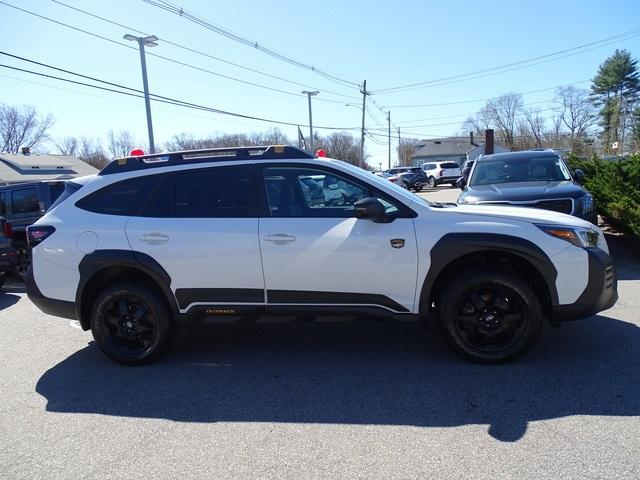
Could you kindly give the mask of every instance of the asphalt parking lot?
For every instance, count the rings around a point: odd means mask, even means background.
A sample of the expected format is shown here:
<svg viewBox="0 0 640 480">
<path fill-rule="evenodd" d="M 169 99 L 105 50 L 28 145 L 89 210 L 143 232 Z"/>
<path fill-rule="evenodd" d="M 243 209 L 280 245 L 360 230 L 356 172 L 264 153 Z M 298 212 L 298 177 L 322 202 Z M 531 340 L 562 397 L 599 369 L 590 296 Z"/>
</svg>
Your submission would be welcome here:
<svg viewBox="0 0 640 480">
<path fill-rule="evenodd" d="M 619 273 L 619 302 L 611 309 L 589 319 L 546 328 L 534 350 L 516 363 L 499 366 L 478 366 L 459 359 L 444 346 L 435 331 L 426 333 L 418 326 L 377 323 L 255 325 L 194 327 L 181 333 L 164 359 L 146 367 L 128 368 L 111 363 L 98 351 L 89 333 L 80 331 L 72 322 L 44 315 L 29 302 L 20 283 L 12 281 L 0 294 L 0 479 L 68 478 L 174 479 L 179 478 L 237 479 L 252 478 L 296 479 L 319 478 L 390 479 L 423 478 L 639 478 L 640 462 L 640 253 L 616 236 L 610 240 Z M 422 194 L 439 201 L 455 200 L 457 190 L 445 188 Z"/>
</svg>

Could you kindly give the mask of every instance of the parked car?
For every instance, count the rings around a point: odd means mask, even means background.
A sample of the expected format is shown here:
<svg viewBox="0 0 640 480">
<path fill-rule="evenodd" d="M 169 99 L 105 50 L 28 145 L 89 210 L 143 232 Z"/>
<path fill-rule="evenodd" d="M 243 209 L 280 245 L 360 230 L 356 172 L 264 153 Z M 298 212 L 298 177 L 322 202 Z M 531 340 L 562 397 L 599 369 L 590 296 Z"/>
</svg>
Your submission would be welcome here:
<svg viewBox="0 0 640 480">
<path fill-rule="evenodd" d="M 427 183 L 429 187 L 434 188 L 439 185 L 447 183 L 452 186 L 456 186 L 456 181 L 462 176 L 460 166 L 458 163 L 450 161 L 443 161 L 441 162 L 432 162 L 426 163 L 421 166 L 427 177 Z"/>
<path fill-rule="evenodd" d="M 423 170 L 419 167 L 397 167 L 387 170 L 387 173 L 398 176 L 400 181 L 393 182 L 409 190 L 413 190 L 417 192 L 421 191 L 427 182 L 427 177 Z"/>
<path fill-rule="evenodd" d="M 0 187 L 0 215 L 6 222 L 4 230 L 4 234 L 11 239 L 12 245 L 16 248 L 18 260 L 14 270 L 17 276 L 23 279 L 30 264 L 30 252 L 26 239 L 26 227 L 32 224 L 42 216 L 45 212 L 56 200 L 64 189 L 64 181 L 44 181 L 40 182 L 21 183 Z"/>
<path fill-rule="evenodd" d="M 475 160 L 469 159 L 467 159 L 464 163 L 461 169 L 461 177 L 465 179 L 465 181 L 469 179 L 469 174 L 475 162 Z M 481 155 L 477 158 L 479 158 L 483 155 Z"/>
<path fill-rule="evenodd" d="M 11 238 L 6 233 L 6 222 L 4 218 L 0 218 L 0 288 L 4 284 L 7 274 L 14 273 L 17 262 L 17 253 L 15 248 L 13 247 Z"/>
<path fill-rule="evenodd" d="M 577 169 L 574 176 L 563 159 L 555 151 L 544 150 L 542 151 L 525 151 L 485 155 L 478 159 L 472 169 L 468 182 L 460 181 L 463 192 L 457 201 L 462 204 L 488 204 L 521 206 L 551 210 L 581 218 L 597 225 L 597 212 L 592 195 L 582 185 L 585 173 Z"/>
<path fill-rule="evenodd" d="M 616 276 L 603 233 L 595 226 L 578 218 L 545 210 L 487 205 L 473 206 L 430 202 L 364 170 L 341 161 L 316 158 L 294 147 L 272 146 L 142 155 L 113 161 L 97 175 L 68 181 L 60 202 L 26 230 L 34 258 L 25 283 L 30 300 L 45 313 L 76 319 L 84 330 L 91 330 L 97 346 L 111 359 L 126 364 L 139 364 L 156 358 L 167 344 L 173 325 L 194 322 L 254 321 L 269 316 L 289 319 L 340 316 L 348 318 L 372 316 L 403 321 L 435 321 L 454 350 L 475 362 L 500 363 L 523 355 L 534 344 L 545 320 L 557 326 L 562 320 L 586 317 L 612 306 L 617 298 Z M 313 204 L 304 193 L 305 178 L 333 179 L 326 184 L 348 185 L 349 197 L 338 203 Z"/>
</svg>

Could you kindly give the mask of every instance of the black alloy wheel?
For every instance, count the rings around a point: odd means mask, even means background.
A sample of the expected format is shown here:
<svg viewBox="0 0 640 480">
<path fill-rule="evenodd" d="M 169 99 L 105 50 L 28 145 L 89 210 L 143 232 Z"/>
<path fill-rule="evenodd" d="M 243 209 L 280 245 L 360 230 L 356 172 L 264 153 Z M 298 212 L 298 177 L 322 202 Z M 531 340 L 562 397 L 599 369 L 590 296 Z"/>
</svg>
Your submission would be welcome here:
<svg viewBox="0 0 640 480">
<path fill-rule="evenodd" d="M 147 362 L 159 355 L 165 346 L 169 335 L 170 321 L 167 306 L 153 290 L 133 284 L 120 284 L 108 289 L 99 296 L 94 305 L 91 321 L 91 329 L 96 342 L 104 353 L 116 362 L 133 365 Z"/>
<path fill-rule="evenodd" d="M 535 293 L 527 283 L 510 273 L 498 271 L 483 270 L 457 277 L 447 288 L 443 297 L 440 321 L 442 330 L 449 344 L 460 354 L 474 361 L 482 363 L 502 363 L 522 355 L 532 347 L 539 334 L 542 324 L 542 313 L 539 301 Z"/>
</svg>

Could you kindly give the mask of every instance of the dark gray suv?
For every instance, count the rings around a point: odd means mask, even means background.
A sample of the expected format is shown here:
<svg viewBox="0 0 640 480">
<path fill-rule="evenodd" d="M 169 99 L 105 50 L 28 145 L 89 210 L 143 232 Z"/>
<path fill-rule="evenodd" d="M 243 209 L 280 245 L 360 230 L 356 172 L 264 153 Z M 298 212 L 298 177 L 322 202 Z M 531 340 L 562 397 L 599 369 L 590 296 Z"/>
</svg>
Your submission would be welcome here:
<svg viewBox="0 0 640 480">
<path fill-rule="evenodd" d="M 597 224 L 597 215 L 593 198 L 582 185 L 585 174 L 578 169 L 573 173 L 560 156 L 552 150 L 527 151 L 485 155 L 479 158 L 472 167 L 468 180 L 461 178 L 457 183 L 463 190 L 457 202 L 463 204 L 501 204 L 545 209 L 572 215 Z"/>
</svg>

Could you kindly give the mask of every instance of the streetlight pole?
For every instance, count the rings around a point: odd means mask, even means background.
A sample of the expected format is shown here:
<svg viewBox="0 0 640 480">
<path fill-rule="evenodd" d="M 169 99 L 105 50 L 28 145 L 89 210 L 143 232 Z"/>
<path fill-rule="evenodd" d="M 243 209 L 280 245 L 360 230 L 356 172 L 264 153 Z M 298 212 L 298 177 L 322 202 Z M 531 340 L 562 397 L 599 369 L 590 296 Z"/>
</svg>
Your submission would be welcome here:
<svg viewBox="0 0 640 480">
<path fill-rule="evenodd" d="M 157 45 L 158 38 L 154 35 L 143 37 L 139 37 L 127 34 L 122 37 L 127 40 L 134 41 L 138 43 L 140 55 L 145 103 L 149 143 L 149 149 L 150 153 L 155 153 L 155 151 L 151 112 L 146 65 L 145 52 L 145 46 L 153 47 Z"/>
<path fill-rule="evenodd" d="M 312 114 L 311 97 L 319 94 L 319 91 L 306 91 L 306 90 L 301 92 L 302 94 L 306 94 L 308 97 L 309 122 L 310 135 L 309 144 L 309 150 L 313 155 L 313 133 L 312 118 Z"/>
</svg>

